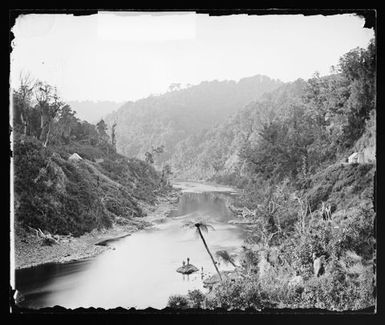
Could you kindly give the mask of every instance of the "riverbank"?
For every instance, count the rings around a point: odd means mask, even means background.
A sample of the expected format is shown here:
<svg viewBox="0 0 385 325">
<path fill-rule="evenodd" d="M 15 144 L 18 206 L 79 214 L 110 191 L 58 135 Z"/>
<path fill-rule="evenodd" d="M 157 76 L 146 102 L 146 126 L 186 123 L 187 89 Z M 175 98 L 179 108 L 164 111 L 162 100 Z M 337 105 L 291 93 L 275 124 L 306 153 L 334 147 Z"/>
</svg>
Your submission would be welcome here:
<svg viewBox="0 0 385 325">
<path fill-rule="evenodd" d="M 156 223 L 163 222 L 177 206 L 180 191 L 173 189 L 167 196 L 159 197 L 158 202 L 155 206 L 143 205 L 141 207 L 146 214 L 145 217 L 128 220 L 126 224 L 115 224 L 109 229 L 94 230 L 79 237 L 65 236 L 57 236 L 58 243 L 51 246 L 46 245 L 42 245 L 42 239 L 37 237 L 35 233 L 16 227 L 15 232 L 15 269 L 17 270 L 49 263 L 65 263 L 93 257 L 109 249 L 114 249 L 107 243 L 118 238 L 125 237 L 145 228 L 154 226 Z"/>
</svg>

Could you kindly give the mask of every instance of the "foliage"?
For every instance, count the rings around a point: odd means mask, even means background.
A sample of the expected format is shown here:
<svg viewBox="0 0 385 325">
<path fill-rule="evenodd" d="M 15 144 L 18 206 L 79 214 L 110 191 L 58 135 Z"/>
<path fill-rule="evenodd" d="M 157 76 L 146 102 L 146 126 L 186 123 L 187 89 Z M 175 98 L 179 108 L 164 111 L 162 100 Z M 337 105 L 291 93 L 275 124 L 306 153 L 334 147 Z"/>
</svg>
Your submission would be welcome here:
<svg viewBox="0 0 385 325">
<path fill-rule="evenodd" d="M 351 218 L 333 221 L 325 221 L 321 219 L 308 220 L 303 229 L 300 219 L 289 236 L 280 240 L 277 246 L 266 246 L 254 245 L 249 248 L 245 248 L 241 257 L 241 276 L 234 281 L 227 280 L 217 285 L 209 295 L 207 304 L 209 308 L 243 309 L 248 308 L 255 308 L 259 310 L 267 307 L 316 308 L 335 310 L 355 310 L 369 307 L 375 303 L 375 291 L 373 267 L 374 247 L 374 239 L 373 226 L 374 217 L 373 212 L 363 210 L 358 212 Z M 312 254 L 326 256 L 326 272 L 319 277 L 314 276 Z"/>
<path fill-rule="evenodd" d="M 189 307 L 189 302 L 187 298 L 185 296 L 181 295 L 173 295 L 169 297 L 169 298 L 167 306 L 173 309 L 185 309 Z"/>
<path fill-rule="evenodd" d="M 162 177 L 153 167 L 137 159 L 129 159 L 116 153 L 108 137 L 106 124 L 102 119 L 97 126 L 79 121 L 71 107 L 61 102 L 54 87 L 41 82 L 34 83 L 24 80 L 19 89 L 13 91 L 14 107 L 14 161 L 15 217 L 19 224 L 25 227 L 39 228 L 54 234 L 72 234 L 77 236 L 97 228 L 109 227 L 113 224 L 125 220 L 129 223 L 136 224 L 131 218 L 143 216 L 140 206 L 141 202 L 153 204 L 158 194 L 168 190 L 160 185 Z M 79 162 L 67 160 L 74 152 L 82 158 Z"/>
<path fill-rule="evenodd" d="M 195 289 L 193 290 L 189 290 L 188 293 L 189 305 L 190 303 L 191 308 L 202 308 L 205 300 L 205 296 L 199 289 Z"/>
<path fill-rule="evenodd" d="M 174 170 L 176 166 L 170 161 L 176 154 L 176 147 L 180 142 L 197 133 L 225 120 L 228 115 L 235 112 L 239 108 L 260 97 L 263 93 L 273 90 L 283 83 L 258 74 L 257 76 L 242 79 L 238 82 L 230 81 L 217 81 L 203 82 L 197 85 L 155 96 L 151 96 L 134 102 L 128 102 L 115 112 L 106 117 L 107 124 L 112 125 L 113 121 L 119 121 L 116 128 L 117 136 L 117 150 L 128 157 L 144 157 L 146 152 L 150 152 L 153 146 L 165 145 L 165 151 L 158 155 L 157 162 L 160 165 L 167 163 L 171 164 Z"/>
<path fill-rule="evenodd" d="M 283 85 L 243 108 L 220 125 L 193 135 L 178 144 L 173 162 L 178 175 L 195 175 L 239 187 L 241 193 L 233 199 L 232 205 L 237 216 L 248 222 L 248 234 L 241 252 L 238 257 L 239 264 L 235 269 L 235 278 L 228 278 L 214 286 L 206 296 L 206 308 L 244 309 L 251 308 L 259 310 L 267 307 L 316 308 L 335 310 L 356 310 L 376 305 L 375 263 L 376 255 L 374 196 L 375 162 L 375 46 L 373 40 L 366 49 L 355 49 L 342 56 L 332 75 L 322 77 L 317 73 L 307 81 L 300 80 Z M 348 165 L 346 158 L 355 151 L 364 152 L 373 160 Z M 233 258 L 225 251 L 216 255 L 229 262 Z M 314 261 L 321 263 L 325 273 L 319 274 L 314 267 Z M 325 213 L 325 207 L 330 207 L 329 213 Z"/>
<path fill-rule="evenodd" d="M 239 279 L 235 281 L 227 280 L 221 285 L 215 287 L 212 296 L 208 298 L 207 307 L 211 309 L 214 308 L 223 308 L 227 310 L 236 309 L 246 310 L 250 308 L 256 310 L 261 310 L 267 307 L 273 307 L 276 305 L 270 301 L 268 295 L 262 288 L 260 283 L 256 281 L 244 281 Z"/>
<path fill-rule="evenodd" d="M 231 264 L 234 266 L 235 266 L 234 256 L 230 255 L 227 250 L 220 250 L 215 253 L 217 257 L 221 258 L 222 261 L 226 264 L 230 263 Z"/>
</svg>

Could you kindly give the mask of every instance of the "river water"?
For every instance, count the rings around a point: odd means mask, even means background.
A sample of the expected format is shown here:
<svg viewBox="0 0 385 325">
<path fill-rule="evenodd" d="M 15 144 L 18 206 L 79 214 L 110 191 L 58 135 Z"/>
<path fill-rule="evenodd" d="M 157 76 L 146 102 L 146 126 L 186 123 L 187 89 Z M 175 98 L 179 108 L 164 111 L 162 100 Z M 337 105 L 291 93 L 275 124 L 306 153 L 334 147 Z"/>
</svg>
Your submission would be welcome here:
<svg viewBox="0 0 385 325">
<path fill-rule="evenodd" d="M 166 307 L 169 296 L 176 294 L 187 294 L 188 290 L 199 289 L 205 292 L 203 280 L 216 272 L 209 256 L 195 230 L 182 226 L 189 220 L 204 220 L 216 229 L 204 234 L 207 243 L 212 253 L 223 248 L 235 254 L 241 247 L 245 233 L 241 226 L 229 224 L 231 213 L 226 207 L 224 197 L 233 194 L 233 190 L 229 188 L 189 182 L 178 182 L 173 185 L 184 192 L 179 201 L 177 210 L 164 222 L 111 243 L 112 249 L 90 259 L 64 264 L 49 264 L 16 272 L 16 287 L 24 297 L 21 306 L 31 308 L 51 307 L 57 305 L 68 308 L 87 307 L 116 308 L 116 307 L 144 309 L 148 307 L 160 309 Z M 187 276 L 177 273 L 176 270 L 188 256 L 191 263 L 200 270 Z M 219 270 L 231 270 L 233 266 L 220 263 Z"/>
</svg>

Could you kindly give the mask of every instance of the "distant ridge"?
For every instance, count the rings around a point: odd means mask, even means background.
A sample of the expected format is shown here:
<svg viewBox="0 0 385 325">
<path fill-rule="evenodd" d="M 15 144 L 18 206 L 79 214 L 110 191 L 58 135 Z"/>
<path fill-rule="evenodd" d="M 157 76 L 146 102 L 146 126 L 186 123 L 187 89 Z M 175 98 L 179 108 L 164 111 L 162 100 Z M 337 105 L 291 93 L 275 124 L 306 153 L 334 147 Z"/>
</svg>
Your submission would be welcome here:
<svg viewBox="0 0 385 325">
<path fill-rule="evenodd" d="M 265 93 L 270 92 L 282 85 L 284 82 L 262 75 L 258 75 L 242 79 L 237 82 L 232 80 L 220 81 L 204 81 L 197 85 L 164 93 L 160 95 L 154 95 L 132 102 L 127 102 L 116 111 L 106 116 L 106 122 L 110 127 L 116 120 L 117 147 L 118 151 L 127 156 L 144 158 L 144 154 L 154 146 L 165 145 L 165 152 L 157 160 L 159 164 L 168 160 L 173 156 L 177 143 L 204 130 L 224 121 L 229 116 L 250 102 L 258 99 Z"/>
</svg>

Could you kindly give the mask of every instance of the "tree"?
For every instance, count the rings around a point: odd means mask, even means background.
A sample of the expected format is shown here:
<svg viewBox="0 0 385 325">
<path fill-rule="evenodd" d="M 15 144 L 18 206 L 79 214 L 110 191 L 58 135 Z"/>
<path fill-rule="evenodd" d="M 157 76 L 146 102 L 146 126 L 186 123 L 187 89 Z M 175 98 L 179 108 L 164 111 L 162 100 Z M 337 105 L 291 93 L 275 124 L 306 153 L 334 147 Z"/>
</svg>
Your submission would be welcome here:
<svg viewBox="0 0 385 325">
<path fill-rule="evenodd" d="M 96 126 L 85 121 L 80 122 L 78 121 L 74 127 L 73 132 L 74 137 L 79 141 L 83 143 L 87 143 L 93 145 L 93 146 L 97 145 L 99 135 L 96 129 Z"/>
<path fill-rule="evenodd" d="M 181 86 L 181 84 L 179 83 L 173 83 L 169 85 L 169 91 L 172 91 L 170 92 L 177 90 L 179 90 Z"/>
<path fill-rule="evenodd" d="M 72 132 L 76 127 L 78 123 L 78 120 L 75 116 L 76 112 L 72 110 L 70 106 L 66 105 L 61 108 L 59 115 L 59 118 L 55 126 L 56 130 L 55 130 L 57 133 L 61 141 L 62 141 L 66 144 L 68 144 L 70 140 Z"/>
<path fill-rule="evenodd" d="M 31 107 L 32 101 L 32 97 L 35 86 L 34 82 L 29 74 L 20 74 L 20 86 L 17 90 L 13 91 L 13 97 L 14 119 L 14 123 L 21 126 L 22 133 L 25 137 L 27 134 L 28 126 L 29 124 Z"/>
<path fill-rule="evenodd" d="M 224 164 L 223 157 L 222 159 L 222 154 L 219 149 L 215 149 L 217 150 L 214 150 L 211 157 L 210 164 L 216 174 L 223 168 Z"/>
<path fill-rule="evenodd" d="M 99 135 L 99 138 L 103 141 L 101 142 L 106 142 L 108 138 L 107 129 L 107 125 L 103 119 L 102 119 L 96 124 L 96 128 Z"/>
<path fill-rule="evenodd" d="M 169 164 L 166 164 L 163 166 L 161 178 L 161 182 L 164 183 L 168 184 L 168 179 L 172 174 L 171 168 Z"/>
<path fill-rule="evenodd" d="M 376 105 L 375 101 L 376 97 L 376 72 L 375 43 L 372 39 L 367 49 L 357 48 L 347 53 L 340 59 L 338 67 L 340 72 L 350 83 L 349 89 L 350 95 L 345 105 L 347 117 L 347 123 L 344 127 L 344 133 L 343 142 L 346 147 L 350 147 L 363 133 L 365 129 L 365 121 L 369 118 L 370 112 L 374 109 Z"/>
<path fill-rule="evenodd" d="M 160 145 L 162 146 L 154 147 L 152 148 L 152 152 L 155 154 L 160 154 L 164 152 L 164 145 Z"/>
<path fill-rule="evenodd" d="M 39 138 L 43 143 L 43 146 L 46 147 L 48 143 L 53 121 L 63 104 L 58 96 L 56 88 L 49 85 L 49 84 L 38 81 L 35 88 L 36 90 L 35 96 L 38 104 L 38 108 L 40 113 L 41 121 L 40 128 L 41 126 L 41 132 Z"/>
<path fill-rule="evenodd" d="M 111 133 L 111 139 L 113 148 L 116 152 L 116 135 L 115 130 L 117 125 L 116 121 L 115 121 L 112 126 Z"/>
<path fill-rule="evenodd" d="M 155 155 L 156 155 L 160 154 L 164 152 L 164 145 L 163 145 L 156 147 L 152 147 L 152 150 L 145 153 L 145 161 L 150 164 L 153 164 L 154 162 Z"/>
<path fill-rule="evenodd" d="M 145 155 L 145 162 L 149 164 L 153 164 L 154 162 L 153 156 L 151 152 L 146 152 Z"/>
<path fill-rule="evenodd" d="M 229 251 L 224 250 L 220 250 L 216 252 L 216 256 L 222 259 L 226 264 L 229 263 L 236 267 L 235 260 L 234 262 L 234 257 L 227 252 Z"/>
<path fill-rule="evenodd" d="M 208 228 L 210 228 L 214 230 L 214 227 L 213 226 L 201 221 L 202 222 L 194 222 L 196 223 L 189 221 L 191 222 L 186 223 L 185 226 L 186 227 L 192 228 L 195 227 L 197 232 L 199 235 L 209 255 L 218 274 L 221 281 L 222 281 L 222 277 L 219 271 L 217 266 L 217 262 L 215 261 L 213 256 L 210 251 L 206 242 L 203 236 L 202 231 L 207 233 L 208 232 Z"/>
</svg>

